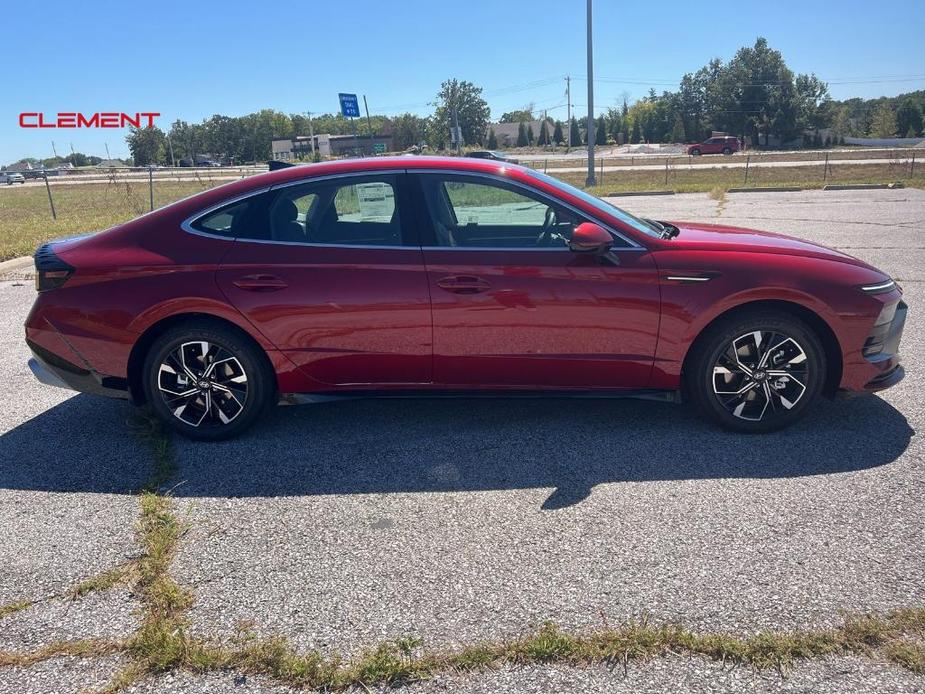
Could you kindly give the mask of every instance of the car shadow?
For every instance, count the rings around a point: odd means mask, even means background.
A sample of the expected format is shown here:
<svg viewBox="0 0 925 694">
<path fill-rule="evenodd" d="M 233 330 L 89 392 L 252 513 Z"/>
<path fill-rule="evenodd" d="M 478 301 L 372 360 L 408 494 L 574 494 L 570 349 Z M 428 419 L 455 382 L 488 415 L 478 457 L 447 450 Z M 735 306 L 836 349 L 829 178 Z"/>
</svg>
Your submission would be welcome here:
<svg viewBox="0 0 925 694">
<path fill-rule="evenodd" d="M 351 400 L 277 409 L 240 439 L 206 444 L 175 438 L 179 469 L 173 493 L 178 496 L 242 497 L 555 488 L 542 507 L 551 510 L 579 503 L 600 483 L 727 478 L 782 478 L 847 472 L 890 464 L 907 448 L 913 432 L 902 414 L 878 396 L 844 401 L 820 401 L 811 417 L 782 432 L 760 436 L 737 435 L 719 430 L 696 416 L 689 407 L 629 400 L 551 399 L 429 399 Z M 127 429 L 133 408 L 124 403 L 79 394 L 0 436 L 0 488 L 65 492 L 134 493 L 149 472 L 138 463 L 140 442 Z"/>
</svg>

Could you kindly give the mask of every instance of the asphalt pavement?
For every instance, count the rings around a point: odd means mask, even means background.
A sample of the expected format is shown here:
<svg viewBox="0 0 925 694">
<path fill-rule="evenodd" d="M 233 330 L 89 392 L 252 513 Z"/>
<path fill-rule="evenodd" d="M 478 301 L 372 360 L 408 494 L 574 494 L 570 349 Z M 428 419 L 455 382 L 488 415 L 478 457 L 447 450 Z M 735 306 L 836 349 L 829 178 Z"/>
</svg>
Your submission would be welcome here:
<svg viewBox="0 0 925 694">
<path fill-rule="evenodd" d="M 262 634 L 285 635 L 295 647 L 351 656 L 384 640 L 415 634 L 434 650 L 529 633 L 549 619 L 568 629 L 589 629 L 645 615 L 656 621 L 677 621 L 694 630 L 752 631 L 838 626 L 843 613 L 925 605 L 925 463 L 923 389 L 925 382 L 925 293 L 925 190 L 730 195 L 724 202 L 697 195 L 615 199 L 615 203 L 643 216 L 734 224 L 790 233 L 846 250 L 898 277 L 911 307 L 902 348 L 908 377 L 882 396 L 820 403 L 813 415 L 790 430 L 766 436 L 740 436 L 718 431 L 683 406 L 633 401 L 563 400 L 350 401 L 279 409 L 240 440 L 209 444 L 175 440 L 180 468 L 173 491 L 181 515 L 191 523 L 171 572 L 193 591 L 192 630 L 199 635 L 230 636 L 245 622 Z M 71 603 L 54 596 L 73 582 L 134 555 L 135 490 L 150 470 L 146 452 L 126 430 L 129 405 L 50 389 L 31 379 L 21 325 L 35 294 L 26 281 L 0 281 L 0 375 L 11 406 L 0 411 L 0 567 L 0 603 L 42 597 L 41 603 L 0 620 L 0 650 L 28 650 L 55 638 L 125 634 L 135 627 L 134 597 L 119 588 Z M 667 658 L 623 668 L 507 667 L 491 672 L 449 676 L 408 688 L 412 692 L 673 691 L 909 692 L 925 689 L 925 679 L 874 658 L 837 658 L 800 664 L 788 677 L 730 668 L 696 658 Z M 33 668 L 0 668 L 0 691 L 70 691 L 100 680 L 118 659 L 75 663 L 64 657 Z M 139 685 L 136 691 L 285 691 L 272 681 L 221 674 L 172 673 Z"/>
</svg>

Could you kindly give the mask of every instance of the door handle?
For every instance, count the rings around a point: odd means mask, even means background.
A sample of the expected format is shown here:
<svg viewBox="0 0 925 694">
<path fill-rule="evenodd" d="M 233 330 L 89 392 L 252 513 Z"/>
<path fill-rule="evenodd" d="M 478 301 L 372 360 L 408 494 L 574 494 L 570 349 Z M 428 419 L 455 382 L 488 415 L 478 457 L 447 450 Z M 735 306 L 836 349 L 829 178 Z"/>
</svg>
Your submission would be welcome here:
<svg viewBox="0 0 925 694">
<path fill-rule="evenodd" d="M 461 275 L 453 275 L 441 278 L 436 281 L 438 287 L 448 292 L 460 294 L 472 294 L 484 292 L 490 289 L 491 285 L 486 281 L 481 278 L 475 276 Z"/>
<path fill-rule="evenodd" d="M 231 282 L 240 289 L 248 291 L 263 292 L 271 292 L 287 288 L 288 284 L 283 280 L 275 276 L 264 274 L 256 274 L 244 276 Z"/>
</svg>

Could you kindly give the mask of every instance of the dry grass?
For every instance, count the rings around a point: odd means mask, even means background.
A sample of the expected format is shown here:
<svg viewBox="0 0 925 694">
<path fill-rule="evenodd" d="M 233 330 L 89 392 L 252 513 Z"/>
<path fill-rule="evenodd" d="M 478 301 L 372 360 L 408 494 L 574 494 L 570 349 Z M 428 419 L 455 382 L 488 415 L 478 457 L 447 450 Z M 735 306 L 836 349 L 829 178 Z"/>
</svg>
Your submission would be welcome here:
<svg viewBox="0 0 925 694">
<path fill-rule="evenodd" d="M 116 183 L 63 184 L 51 185 L 58 220 L 52 220 L 45 186 L 19 187 L 0 191 L 0 260 L 32 254 L 37 246 L 51 239 L 105 229 L 150 211 L 148 182 L 122 182 Z M 205 179 L 201 181 L 160 181 L 155 184 L 155 206 L 158 207 L 212 187 L 213 182 Z"/>
</svg>

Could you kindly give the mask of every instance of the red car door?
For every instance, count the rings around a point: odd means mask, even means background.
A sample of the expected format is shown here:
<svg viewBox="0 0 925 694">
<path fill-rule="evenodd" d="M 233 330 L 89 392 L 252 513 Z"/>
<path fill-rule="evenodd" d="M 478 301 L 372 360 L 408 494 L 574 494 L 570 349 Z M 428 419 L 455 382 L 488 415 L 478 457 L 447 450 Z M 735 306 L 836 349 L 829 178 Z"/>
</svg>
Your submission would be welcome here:
<svg viewBox="0 0 925 694">
<path fill-rule="evenodd" d="M 408 222 L 415 216 L 407 210 L 401 185 L 401 172 L 330 177 L 281 186 L 262 196 L 220 266 L 216 280 L 230 301 L 258 330 L 322 388 L 324 384 L 422 384 L 431 383 L 432 331 L 428 284 L 420 246 Z"/>
<path fill-rule="evenodd" d="M 443 385 L 542 388 L 645 388 L 648 384 L 655 351 L 659 318 L 659 287 L 652 255 L 630 242 L 615 241 L 614 264 L 568 250 L 567 241 L 574 227 L 586 218 L 534 190 L 489 175 L 425 173 L 413 174 L 421 201 L 415 208 L 426 215 L 422 236 L 433 309 L 434 341 L 434 382 Z"/>
</svg>

